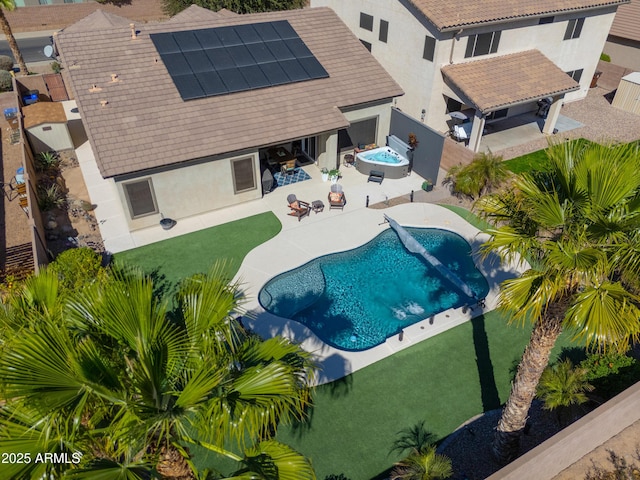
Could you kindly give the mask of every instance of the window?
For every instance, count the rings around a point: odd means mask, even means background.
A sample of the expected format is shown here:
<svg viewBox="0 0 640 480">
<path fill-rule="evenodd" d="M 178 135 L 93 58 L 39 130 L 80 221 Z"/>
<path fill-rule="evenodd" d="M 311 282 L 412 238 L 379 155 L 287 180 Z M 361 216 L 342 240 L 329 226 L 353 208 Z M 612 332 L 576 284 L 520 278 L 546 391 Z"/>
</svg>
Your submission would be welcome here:
<svg viewBox="0 0 640 480">
<path fill-rule="evenodd" d="M 133 219 L 152 214 L 158 213 L 158 210 L 154 194 L 151 177 L 146 179 L 124 184 L 123 186 L 131 217 Z"/>
<path fill-rule="evenodd" d="M 365 46 L 370 53 L 372 49 L 372 44 L 361 39 L 360 38 L 360 42 Z"/>
<path fill-rule="evenodd" d="M 459 101 L 449 97 L 445 97 L 446 99 L 446 113 L 448 113 L 456 111 L 461 111 L 462 109 L 463 104 Z"/>
<path fill-rule="evenodd" d="M 577 82 L 579 83 L 583 72 L 583 69 L 579 69 L 577 70 L 566 72 L 569 76 Z"/>
<path fill-rule="evenodd" d="M 362 28 L 369 31 L 373 31 L 373 20 L 374 20 L 373 16 L 360 12 L 360 28 Z"/>
<path fill-rule="evenodd" d="M 338 130 L 338 147 L 339 151 L 342 151 L 356 147 L 360 145 L 364 145 L 376 143 L 376 137 L 378 117 L 351 122 L 350 126 L 345 129 Z"/>
<path fill-rule="evenodd" d="M 499 42 L 501 34 L 501 31 L 479 34 L 469 36 L 465 54 L 465 58 L 479 56 L 497 52 Z"/>
<path fill-rule="evenodd" d="M 232 170 L 235 194 L 250 190 L 255 189 L 256 187 L 253 158 L 251 157 L 232 161 Z"/>
<path fill-rule="evenodd" d="M 539 19 L 539 23 L 540 25 L 545 24 L 549 24 L 554 22 L 554 16 L 550 16 L 548 17 L 543 17 Z"/>
<path fill-rule="evenodd" d="M 573 19 L 568 22 L 567 28 L 564 36 L 564 40 L 579 38 L 580 36 L 585 19 L 583 17 L 578 19 Z"/>
<path fill-rule="evenodd" d="M 382 42 L 387 43 L 388 33 L 389 22 L 384 20 L 380 20 L 380 24 L 379 39 Z"/>
<path fill-rule="evenodd" d="M 486 116 L 486 120 L 493 120 L 507 117 L 508 109 L 504 108 L 506 109 L 502 109 L 494 111 L 490 113 Z"/>
<path fill-rule="evenodd" d="M 429 61 L 433 61 L 434 57 L 435 47 L 435 42 L 436 44 L 435 38 L 429 36 L 425 36 L 425 42 L 423 54 L 423 58 Z"/>
</svg>

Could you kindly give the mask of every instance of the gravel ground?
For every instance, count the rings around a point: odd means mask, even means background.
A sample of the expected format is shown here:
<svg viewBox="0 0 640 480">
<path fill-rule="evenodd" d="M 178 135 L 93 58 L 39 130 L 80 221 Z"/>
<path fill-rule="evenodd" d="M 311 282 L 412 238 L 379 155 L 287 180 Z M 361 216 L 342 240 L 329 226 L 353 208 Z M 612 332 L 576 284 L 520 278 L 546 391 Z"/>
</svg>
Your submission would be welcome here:
<svg viewBox="0 0 640 480">
<path fill-rule="evenodd" d="M 468 422 L 448 437 L 438 450 L 452 460 L 454 475 L 450 480 L 482 480 L 499 470 L 502 467 L 493 460 L 491 448 L 494 432 L 501 414 L 501 409 L 488 412 Z M 526 435 L 523 435 L 521 445 L 521 453 L 527 452 L 555 434 L 560 430 L 554 415 L 542 410 L 540 402 L 535 401 L 529 413 L 529 417 L 531 426 Z"/>
</svg>

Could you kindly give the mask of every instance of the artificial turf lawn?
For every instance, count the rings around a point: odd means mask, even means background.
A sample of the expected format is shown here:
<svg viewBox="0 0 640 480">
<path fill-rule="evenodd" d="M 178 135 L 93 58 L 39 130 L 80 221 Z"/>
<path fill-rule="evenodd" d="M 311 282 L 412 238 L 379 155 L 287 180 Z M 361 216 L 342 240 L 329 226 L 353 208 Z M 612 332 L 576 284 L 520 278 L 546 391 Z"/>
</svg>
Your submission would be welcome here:
<svg viewBox="0 0 640 480">
<path fill-rule="evenodd" d="M 503 162 L 507 169 L 516 174 L 538 170 L 542 170 L 548 166 L 549 162 L 545 149 L 535 151 Z"/>
<path fill-rule="evenodd" d="M 449 210 L 459 215 L 466 221 L 479 230 L 483 231 L 491 227 L 491 225 L 475 214 L 466 208 L 455 205 L 439 204 L 440 206 Z"/>
<path fill-rule="evenodd" d="M 138 266 L 145 272 L 160 276 L 162 280 L 173 286 L 183 279 L 197 273 L 206 272 L 218 260 L 227 261 L 229 275 L 235 275 L 247 253 L 257 246 L 272 238 L 281 231 L 281 223 L 271 211 L 224 224 L 119 253 L 114 257 L 117 262 Z"/>
<path fill-rule="evenodd" d="M 424 420 L 426 429 L 434 435 L 436 441 L 441 440 L 470 418 L 483 412 L 500 407 L 508 397 L 512 373 L 528 341 L 531 327 L 507 326 L 506 317 L 494 311 L 415 345 L 333 383 L 316 388 L 313 412 L 307 425 L 279 428 L 277 439 L 290 445 L 312 460 L 318 479 L 323 479 L 330 474 L 342 474 L 353 480 L 375 479 L 389 468 L 402 457 L 390 451 L 399 430 L 411 427 Z M 562 347 L 571 345 L 569 335 L 563 334 L 559 340 L 552 358 L 559 353 Z"/>
</svg>

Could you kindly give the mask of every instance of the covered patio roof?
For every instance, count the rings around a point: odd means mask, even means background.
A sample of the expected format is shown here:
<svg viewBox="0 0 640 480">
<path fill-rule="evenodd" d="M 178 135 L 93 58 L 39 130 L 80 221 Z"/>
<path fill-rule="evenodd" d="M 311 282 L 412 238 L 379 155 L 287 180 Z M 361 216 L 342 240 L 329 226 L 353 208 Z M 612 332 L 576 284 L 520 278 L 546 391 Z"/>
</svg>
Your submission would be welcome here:
<svg viewBox="0 0 640 480">
<path fill-rule="evenodd" d="M 580 85 L 538 50 L 527 51 L 457 64 L 443 66 L 441 70 L 447 83 L 465 97 L 476 108 L 484 114 L 511 106 L 526 103 L 541 98 L 579 90 Z"/>
</svg>

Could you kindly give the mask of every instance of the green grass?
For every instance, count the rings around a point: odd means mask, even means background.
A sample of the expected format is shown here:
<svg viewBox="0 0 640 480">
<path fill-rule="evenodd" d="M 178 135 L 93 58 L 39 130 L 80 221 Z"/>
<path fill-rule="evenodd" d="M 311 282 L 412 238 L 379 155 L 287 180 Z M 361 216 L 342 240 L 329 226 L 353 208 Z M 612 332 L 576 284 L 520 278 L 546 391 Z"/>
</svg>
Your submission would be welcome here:
<svg viewBox="0 0 640 480">
<path fill-rule="evenodd" d="M 514 173 L 518 174 L 531 171 L 544 169 L 548 164 L 548 158 L 544 149 L 524 155 L 503 162 L 507 169 Z"/>
<path fill-rule="evenodd" d="M 196 273 L 205 272 L 218 260 L 228 261 L 229 273 L 234 276 L 247 253 L 257 246 L 272 238 L 281 231 L 281 223 L 271 211 L 253 216 L 134 249 L 119 253 L 114 257 L 117 262 L 138 266 L 145 272 L 160 276 L 170 285 L 175 285 L 181 280 Z"/>
<path fill-rule="evenodd" d="M 486 229 L 491 227 L 491 225 L 466 208 L 455 205 L 439 204 L 440 206 L 449 210 L 457 214 L 469 223 L 478 229 L 483 231 Z"/>
<path fill-rule="evenodd" d="M 318 387 L 315 396 L 315 406 L 309 423 L 298 428 L 288 427 L 280 428 L 276 437 L 312 459 L 319 480 L 328 475 L 341 473 L 354 480 L 374 479 L 390 468 L 400 457 L 389 452 L 399 430 L 413 426 L 424 419 L 427 430 L 441 440 L 473 416 L 499 407 L 508 397 L 512 370 L 522 354 L 530 333 L 530 327 L 506 326 L 506 319 L 495 311 L 485 315 L 393 355 L 339 381 Z M 570 344 L 568 335 L 563 334 L 554 352 L 556 356 L 562 347 Z"/>
</svg>

